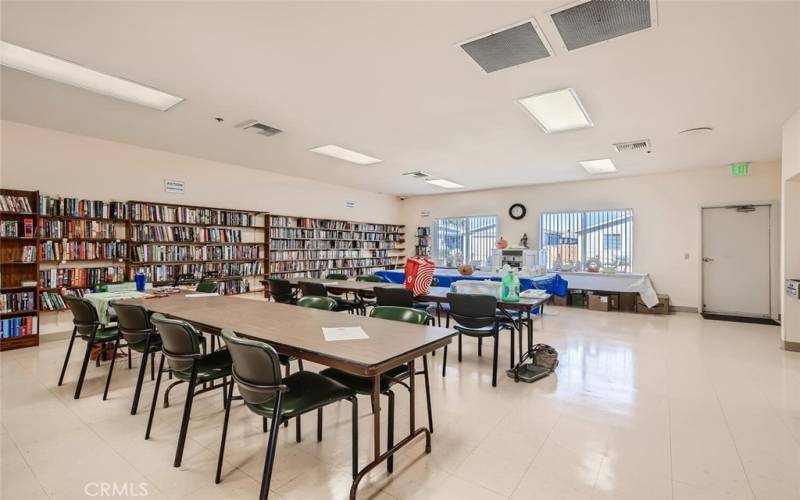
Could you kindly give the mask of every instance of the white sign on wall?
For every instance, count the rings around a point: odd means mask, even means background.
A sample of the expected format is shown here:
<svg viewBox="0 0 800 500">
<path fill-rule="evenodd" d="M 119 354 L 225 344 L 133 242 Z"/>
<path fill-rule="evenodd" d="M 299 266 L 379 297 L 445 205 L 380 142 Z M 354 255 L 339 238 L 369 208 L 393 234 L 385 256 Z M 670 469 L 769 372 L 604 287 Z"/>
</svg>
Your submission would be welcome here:
<svg viewBox="0 0 800 500">
<path fill-rule="evenodd" d="M 354 208 L 355 206 L 355 202 L 353 201 L 346 201 L 346 208 Z"/>
<path fill-rule="evenodd" d="M 180 194 L 185 194 L 185 182 L 176 180 L 164 179 L 164 186 L 165 192 L 169 193 Z"/>
<path fill-rule="evenodd" d="M 430 211 L 428 210 L 422 210 L 420 213 L 420 217 L 423 218 L 428 218 L 430 215 Z"/>
</svg>

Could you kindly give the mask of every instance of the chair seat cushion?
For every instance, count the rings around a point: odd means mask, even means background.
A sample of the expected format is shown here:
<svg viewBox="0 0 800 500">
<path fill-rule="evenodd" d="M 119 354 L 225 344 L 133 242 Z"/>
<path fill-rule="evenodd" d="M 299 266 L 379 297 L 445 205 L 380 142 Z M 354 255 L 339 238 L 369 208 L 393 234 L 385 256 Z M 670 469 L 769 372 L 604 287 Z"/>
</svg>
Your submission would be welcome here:
<svg viewBox="0 0 800 500">
<path fill-rule="evenodd" d="M 289 389 L 283 396 L 280 414 L 285 418 L 290 418 L 329 404 L 355 395 L 353 390 L 327 377 L 308 371 L 299 371 L 281 380 Z M 272 417 L 274 413 L 274 399 L 264 403 L 247 405 L 252 411 L 261 416 Z"/>
<path fill-rule="evenodd" d="M 227 349 L 220 349 L 205 356 L 196 361 L 197 365 L 197 382 L 204 382 L 214 380 L 231 375 L 232 360 Z M 187 382 L 191 376 L 191 369 L 182 371 L 172 371 L 176 378 Z"/>
<path fill-rule="evenodd" d="M 358 394 L 366 394 L 368 395 L 372 393 L 372 378 L 353 375 L 333 368 L 329 368 L 320 372 L 320 374 L 330 378 L 350 388 Z M 394 378 L 402 378 L 408 373 L 407 365 L 402 365 L 389 370 L 385 373 L 386 377 L 381 377 L 381 383 L 380 392 L 385 393 L 394 385 L 393 381 L 388 379 L 387 377 Z"/>
<path fill-rule="evenodd" d="M 147 339 L 137 342 L 128 342 L 127 345 L 131 350 L 141 353 L 144 353 L 146 347 Z M 156 335 L 151 338 L 151 342 L 149 347 L 149 352 L 156 352 L 160 351 L 162 346 L 162 342 L 160 336 Z"/>
<path fill-rule="evenodd" d="M 109 328 L 98 329 L 95 334 L 94 338 L 94 342 L 96 343 L 114 341 L 119 334 L 117 327 L 113 327 Z M 88 341 L 90 336 L 85 336 L 84 339 Z"/>
<path fill-rule="evenodd" d="M 494 326 L 489 326 L 482 328 L 470 328 L 466 327 L 456 324 L 453 328 L 462 334 L 473 337 L 485 337 L 494 335 L 495 331 Z"/>
</svg>

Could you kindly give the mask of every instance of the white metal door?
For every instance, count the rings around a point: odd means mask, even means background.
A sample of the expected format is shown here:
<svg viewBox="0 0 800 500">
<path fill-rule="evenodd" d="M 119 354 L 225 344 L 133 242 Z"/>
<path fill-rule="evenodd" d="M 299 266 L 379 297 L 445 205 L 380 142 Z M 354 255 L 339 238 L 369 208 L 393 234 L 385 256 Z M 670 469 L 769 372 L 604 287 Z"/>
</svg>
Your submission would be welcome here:
<svg viewBox="0 0 800 500">
<path fill-rule="evenodd" d="M 770 205 L 754 206 L 709 208 L 702 209 L 703 281 L 703 312 L 743 316 L 771 317 L 771 264 Z"/>
</svg>

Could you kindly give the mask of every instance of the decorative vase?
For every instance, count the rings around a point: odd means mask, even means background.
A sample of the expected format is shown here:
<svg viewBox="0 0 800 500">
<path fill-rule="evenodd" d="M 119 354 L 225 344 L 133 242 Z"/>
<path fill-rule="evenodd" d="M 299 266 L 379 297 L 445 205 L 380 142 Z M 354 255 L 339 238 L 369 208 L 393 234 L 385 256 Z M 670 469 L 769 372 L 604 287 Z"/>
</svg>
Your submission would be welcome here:
<svg viewBox="0 0 800 500">
<path fill-rule="evenodd" d="M 473 266 L 470 264 L 465 264 L 458 267 L 458 271 L 460 275 L 465 276 L 469 276 L 473 274 L 474 270 Z"/>
<path fill-rule="evenodd" d="M 497 249 L 505 249 L 507 248 L 509 244 L 507 240 L 506 240 L 501 236 L 497 242 L 496 245 Z"/>
</svg>

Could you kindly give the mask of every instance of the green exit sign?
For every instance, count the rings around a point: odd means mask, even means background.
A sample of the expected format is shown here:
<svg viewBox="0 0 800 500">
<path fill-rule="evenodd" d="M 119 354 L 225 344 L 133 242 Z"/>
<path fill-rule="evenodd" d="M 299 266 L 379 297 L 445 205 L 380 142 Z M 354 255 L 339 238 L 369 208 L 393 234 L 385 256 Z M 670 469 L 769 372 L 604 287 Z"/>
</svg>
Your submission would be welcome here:
<svg viewBox="0 0 800 500">
<path fill-rule="evenodd" d="M 730 165 L 730 174 L 734 177 L 745 176 L 749 175 L 750 171 L 750 163 L 734 163 Z"/>
</svg>

